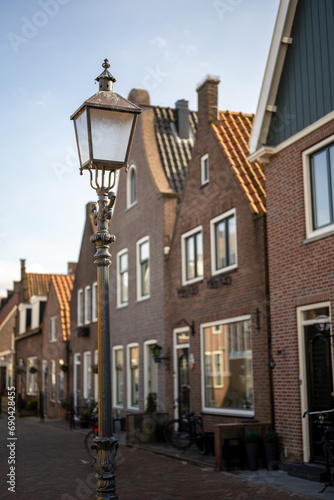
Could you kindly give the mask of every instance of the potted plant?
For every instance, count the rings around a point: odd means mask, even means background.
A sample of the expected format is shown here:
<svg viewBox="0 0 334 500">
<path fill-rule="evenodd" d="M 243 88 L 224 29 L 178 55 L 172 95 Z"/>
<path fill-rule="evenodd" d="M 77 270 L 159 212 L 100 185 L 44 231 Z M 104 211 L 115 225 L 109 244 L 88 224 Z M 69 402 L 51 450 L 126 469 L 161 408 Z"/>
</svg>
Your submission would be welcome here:
<svg viewBox="0 0 334 500">
<path fill-rule="evenodd" d="M 277 468 L 278 454 L 278 446 L 279 438 L 276 432 L 272 430 L 268 430 L 263 436 L 263 440 L 265 453 L 266 458 L 267 468 L 272 470 Z"/>
<path fill-rule="evenodd" d="M 16 373 L 18 374 L 22 374 L 24 370 L 24 367 L 20 365 L 17 365 L 16 368 Z"/>
<path fill-rule="evenodd" d="M 245 434 L 245 445 L 248 464 L 249 470 L 254 471 L 258 469 L 259 461 L 259 455 L 260 449 L 261 437 L 259 433 L 255 431 L 250 431 Z"/>
<path fill-rule="evenodd" d="M 69 365 L 66 363 L 62 363 L 61 368 L 61 369 L 64 373 L 68 372 L 69 368 Z"/>
<path fill-rule="evenodd" d="M 32 375 L 33 374 L 37 373 L 37 368 L 35 366 L 31 366 L 29 369 L 29 371 Z"/>
<path fill-rule="evenodd" d="M 80 415 L 79 419 L 79 423 L 82 428 L 87 428 L 89 425 L 90 416 L 90 412 L 87 410 L 83 410 Z"/>
</svg>

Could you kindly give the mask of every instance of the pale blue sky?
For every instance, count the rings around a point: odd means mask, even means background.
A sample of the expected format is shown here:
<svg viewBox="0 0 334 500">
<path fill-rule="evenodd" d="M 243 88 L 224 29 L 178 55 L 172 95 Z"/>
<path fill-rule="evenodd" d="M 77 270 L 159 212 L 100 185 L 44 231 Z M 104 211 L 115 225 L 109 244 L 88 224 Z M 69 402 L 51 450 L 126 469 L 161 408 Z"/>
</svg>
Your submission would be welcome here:
<svg viewBox="0 0 334 500">
<path fill-rule="evenodd" d="M 77 261 L 82 237 L 86 203 L 95 200 L 95 191 L 91 190 L 87 175 L 79 176 L 73 125 L 69 118 L 82 102 L 99 90 L 93 79 L 101 73 L 103 58 L 109 58 L 110 70 L 117 80 L 113 87 L 116 92 L 127 97 L 132 88 L 147 88 L 153 105 L 173 106 L 178 99 L 188 99 L 192 109 L 197 110 L 196 85 L 208 74 L 218 75 L 222 81 L 219 87 L 219 109 L 255 113 L 278 8 L 279 0 L 172 0 L 162 2 L 155 0 L 5 0 L 0 4 L 0 46 L 2 77 L 0 136 L 1 140 L 0 225 L 0 297 L 19 277 L 20 258 L 25 258 L 28 271 L 66 273 L 68 261 Z"/>
</svg>

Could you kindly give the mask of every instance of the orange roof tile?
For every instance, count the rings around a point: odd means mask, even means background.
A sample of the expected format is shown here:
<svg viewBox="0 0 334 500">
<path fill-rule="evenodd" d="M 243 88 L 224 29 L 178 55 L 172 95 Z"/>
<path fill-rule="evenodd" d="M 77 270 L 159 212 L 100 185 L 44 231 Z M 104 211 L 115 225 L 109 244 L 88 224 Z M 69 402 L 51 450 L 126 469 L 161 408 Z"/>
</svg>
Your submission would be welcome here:
<svg viewBox="0 0 334 500">
<path fill-rule="evenodd" d="M 265 202 L 266 198 L 265 189 L 265 177 L 263 169 L 258 162 L 249 162 L 247 158 L 249 152 L 249 148 L 248 144 L 254 115 L 227 111 L 219 111 L 219 122 L 212 125 L 215 135 L 226 157 L 230 163 L 233 171 L 245 194 L 252 209 L 256 213 L 266 213 Z"/>
<path fill-rule="evenodd" d="M 62 333 L 64 342 L 70 338 L 70 302 L 73 285 L 74 276 L 70 275 L 52 275 L 52 282 L 54 286 L 59 304 Z"/>
<path fill-rule="evenodd" d="M 51 274 L 33 273 L 26 273 L 27 298 L 34 296 L 47 296 L 48 294 L 51 276 Z"/>
</svg>

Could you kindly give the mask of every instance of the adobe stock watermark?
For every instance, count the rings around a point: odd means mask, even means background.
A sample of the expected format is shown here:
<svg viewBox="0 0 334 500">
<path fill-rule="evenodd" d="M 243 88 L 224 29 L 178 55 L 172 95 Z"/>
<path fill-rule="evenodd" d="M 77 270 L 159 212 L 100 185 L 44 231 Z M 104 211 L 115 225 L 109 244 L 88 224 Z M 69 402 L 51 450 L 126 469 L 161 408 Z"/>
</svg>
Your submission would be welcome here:
<svg viewBox="0 0 334 500">
<path fill-rule="evenodd" d="M 146 74 L 143 79 L 142 81 L 143 85 L 143 88 L 147 89 L 148 91 L 156 89 L 164 80 L 170 76 L 170 73 L 161 70 L 159 66 L 157 64 L 154 70 L 151 66 L 146 66 Z"/>
<path fill-rule="evenodd" d="M 239 6 L 243 1 L 244 0 L 214 0 L 213 2 L 213 6 L 221 21 L 225 21 L 225 15 L 234 11 L 235 7 Z"/>
<path fill-rule="evenodd" d="M 67 145 L 64 162 L 56 161 L 52 161 L 51 167 L 55 174 L 59 183 L 63 183 L 65 175 L 74 173 L 79 171 L 79 166 L 78 155 L 76 151 L 71 147 Z"/>
<path fill-rule="evenodd" d="M 66 5 L 71 0 L 39 0 L 38 4 L 41 9 L 35 12 L 30 19 L 26 17 L 21 18 L 22 23 L 20 33 L 8 32 L 7 37 L 15 53 L 18 53 L 21 46 L 26 44 L 38 34 L 39 30 L 47 25 L 50 19 L 55 17 L 59 13 L 61 6 Z"/>
</svg>

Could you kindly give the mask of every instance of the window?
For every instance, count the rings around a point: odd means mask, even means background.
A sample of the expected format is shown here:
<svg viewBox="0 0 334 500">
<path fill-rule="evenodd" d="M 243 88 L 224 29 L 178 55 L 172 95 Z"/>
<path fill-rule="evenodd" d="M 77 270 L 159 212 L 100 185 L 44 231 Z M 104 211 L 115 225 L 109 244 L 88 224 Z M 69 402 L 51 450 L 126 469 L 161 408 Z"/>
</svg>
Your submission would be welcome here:
<svg viewBox="0 0 334 500">
<path fill-rule="evenodd" d="M 90 323 L 91 319 L 91 303 L 90 286 L 86 286 L 85 289 L 85 324 L 86 324 Z"/>
<path fill-rule="evenodd" d="M 92 321 L 95 322 L 97 321 L 98 317 L 98 293 L 97 282 L 94 282 L 92 286 Z"/>
<path fill-rule="evenodd" d="M 251 324 L 249 316 L 236 318 L 219 323 L 202 325 L 201 331 L 203 346 L 203 405 L 204 409 L 217 413 L 250 416 L 254 415 L 252 363 L 252 353 L 250 337 L 250 330 Z"/>
<path fill-rule="evenodd" d="M 139 348 L 137 344 L 129 344 L 128 347 L 128 363 L 127 367 L 128 375 L 128 406 L 131 408 L 138 408 L 139 402 Z"/>
<path fill-rule="evenodd" d="M 83 396 L 86 400 L 91 398 L 91 352 L 85 352 L 84 355 L 84 367 L 83 365 L 84 373 L 84 379 Z"/>
<path fill-rule="evenodd" d="M 80 288 L 77 292 L 77 323 L 79 326 L 83 324 L 83 290 L 81 289 Z"/>
<path fill-rule="evenodd" d="M 334 149 L 333 136 L 311 148 L 303 153 L 304 177 L 305 206 L 306 212 L 306 228 L 307 238 L 316 237 L 334 230 Z"/>
<path fill-rule="evenodd" d="M 61 367 L 63 365 L 64 361 L 62 360 L 58 360 L 57 363 L 57 399 L 59 403 L 64 399 L 64 373 Z"/>
<path fill-rule="evenodd" d="M 129 169 L 129 171 L 127 179 L 127 207 L 129 208 L 136 203 L 137 199 L 136 194 L 136 169 L 135 165 L 131 165 Z"/>
<path fill-rule="evenodd" d="M 55 361 L 51 360 L 49 363 L 49 372 L 50 390 L 50 394 L 49 392 L 50 397 L 50 401 L 55 401 L 56 391 L 56 365 Z"/>
<path fill-rule="evenodd" d="M 57 321 L 57 317 L 53 317 L 49 319 L 49 341 L 52 342 L 56 341 L 57 339 L 57 333 L 56 329 Z"/>
<path fill-rule="evenodd" d="M 38 363 L 37 357 L 30 357 L 28 358 L 27 359 L 27 365 L 26 384 L 27 394 L 30 395 L 36 395 L 37 393 L 37 361 Z"/>
<path fill-rule="evenodd" d="M 78 406 L 80 401 L 81 387 L 81 357 L 80 353 L 75 353 L 74 356 L 74 370 L 73 379 L 74 401 L 74 406 Z"/>
<path fill-rule="evenodd" d="M 117 260 L 117 306 L 120 307 L 124 306 L 128 304 L 128 255 L 127 248 L 118 253 Z"/>
<path fill-rule="evenodd" d="M 201 184 L 203 185 L 208 183 L 209 181 L 209 155 L 207 154 L 201 157 Z"/>
<path fill-rule="evenodd" d="M 237 264 L 236 227 L 236 219 L 235 208 L 215 218 L 210 221 L 211 237 L 211 269 L 213 275 L 225 271 L 235 268 Z"/>
<path fill-rule="evenodd" d="M 182 272 L 183 284 L 187 284 L 196 281 L 201 280 L 203 276 L 203 254 L 202 231 L 202 227 L 198 227 L 182 235 Z"/>
<path fill-rule="evenodd" d="M 113 405 L 119 407 L 123 407 L 123 378 L 124 380 L 123 371 L 123 348 L 120 346 L 115 346 L 113 349 L 113 379 L 114 383 L 113 392 Z"/>
<path fill-rule="evenodd" d="M 150 291 L 150 272 L 149 259 L 150 255 L 149 238 L 147 237 L 142 239 L 137 242 L 137 299 L 140 300 L 149 297 Z"/>
</svg>

